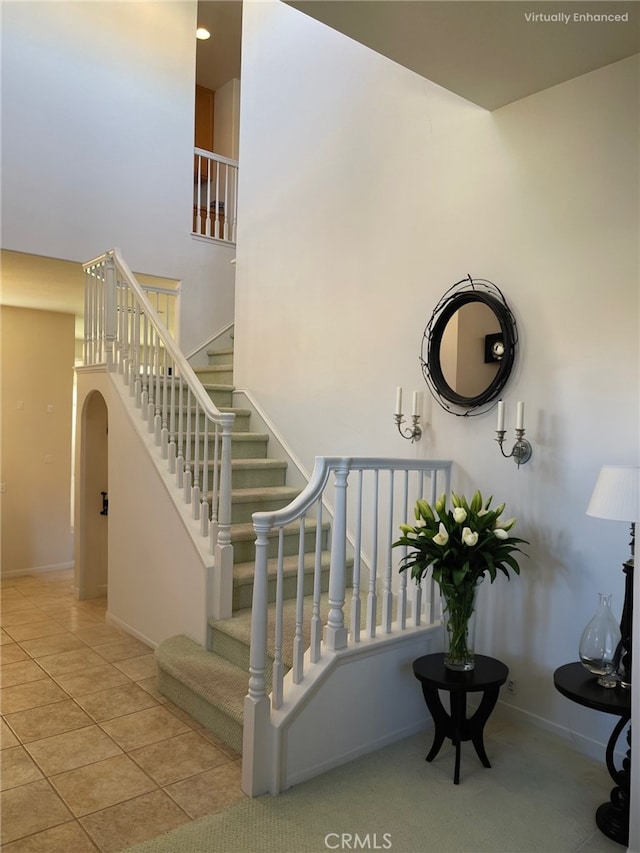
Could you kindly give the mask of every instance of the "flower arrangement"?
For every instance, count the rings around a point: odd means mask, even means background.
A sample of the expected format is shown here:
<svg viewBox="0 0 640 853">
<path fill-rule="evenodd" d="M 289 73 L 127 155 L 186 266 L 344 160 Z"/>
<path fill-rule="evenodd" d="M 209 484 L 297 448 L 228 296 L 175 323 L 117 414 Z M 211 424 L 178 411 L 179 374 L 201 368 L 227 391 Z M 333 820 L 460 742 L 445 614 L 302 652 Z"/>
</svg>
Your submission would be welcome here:
<svg viewBox="0 0 640 853">
<path fill-rule="evenodd" d="M 451 508 L 447 508 L 444 493 L 434 504 L 433 508 L 423 499 L 418 500 L 415 507 L 416 525 L 400 524 L 402 535 L 392 546 L 405 546 L 411 549 L 401 560 L 400 571 L 409 571 L 418 584 L 431 568 L 434 581 L 439 585 L 444 604 L 449 644 L 449 663 L 456 668 L 466 669 L 473 667 L 473 656 L 468 646 L 468 622 L 473 612 L 477 586 L 487 574 L 494 581 L 499 570 L 509 578 L 509 570 L 519 575 L 520 571 L 514 552 L 524 553 L 517 546 L 528 541 L 509 534 L 517 519 L 500 520 L 505 508 L 504 503 L 491 510 L 492 496 L 485 503 L 480 491 L 476 491 L 469 503 L 465 497 L 451 493 Z M 460 666 L 455 666 L 454 660 L 460 661 Z"/>
</svg>

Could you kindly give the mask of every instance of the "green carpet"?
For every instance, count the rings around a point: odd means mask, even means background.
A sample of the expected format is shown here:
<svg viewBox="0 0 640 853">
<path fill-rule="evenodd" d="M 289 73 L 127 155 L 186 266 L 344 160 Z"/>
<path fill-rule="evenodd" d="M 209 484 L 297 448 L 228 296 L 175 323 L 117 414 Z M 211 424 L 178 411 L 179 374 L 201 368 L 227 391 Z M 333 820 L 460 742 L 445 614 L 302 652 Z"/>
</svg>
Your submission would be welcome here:
<svg viewBox="0 0 640 853">
<path fill-rule="evenodd" d="M 460 786 L 453 786 L 453 750 L 446 744 L 431 765 L 423 760 L 431 744 L 431 731 L 410 737 L 292 788 L 277 797 L 267 796 L 250 799 L 181 827 L 158 838 L 129 848 L 129 853 L 324 853 L 328 850 L 390 850 L 395 853 L 564 853 L 570 851 L 601 853 L 623 849 L 600 834 L 594 823 L 594 809 L 609 798 L 610 779 L 604 766 L 580 754 L 571 743 L 540 730 L 491 719 L 485 733 L 485 745 L 493 768 L 483 769 L 470 743 L 463 744 Z"/>
</svg>

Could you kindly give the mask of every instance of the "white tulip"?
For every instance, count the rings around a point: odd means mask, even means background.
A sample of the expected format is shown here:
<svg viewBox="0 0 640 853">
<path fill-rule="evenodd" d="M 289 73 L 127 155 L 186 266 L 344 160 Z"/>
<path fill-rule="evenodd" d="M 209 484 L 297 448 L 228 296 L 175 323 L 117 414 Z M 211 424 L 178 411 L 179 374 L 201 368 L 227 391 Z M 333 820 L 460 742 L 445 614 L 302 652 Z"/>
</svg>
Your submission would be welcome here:
<svg viewBox="0 0 640 853">
<path fill-rule="evenodd" d="M 446 545 L 449 539 L 449 535 L 443 523 L 440 521 L 439 527 L 439 531 L 433 538 L 433 542 L 438 545 Z"/>
<path fill-rule="evenodd" d="M 495 537 L 502 540 L 506 540 L 508 537 L 508 532 L 504 529 L 499 527 L 494 530 Z"/>
<path fill-rule="evenodd" d="M 453 518 L 456 523 L 463 523 L 467 518 L 467 513 L 464 507 L 455 507 L 453 510 Z"/>
<path fill-rule="evenodd" d="M 471 547 L 476 545 L 478 540 L 479 536 L 478 532 L 472 532 L 470 528 L 464 527 L 462 533 L 462 540 L 467 546 Z"/>
</svg>

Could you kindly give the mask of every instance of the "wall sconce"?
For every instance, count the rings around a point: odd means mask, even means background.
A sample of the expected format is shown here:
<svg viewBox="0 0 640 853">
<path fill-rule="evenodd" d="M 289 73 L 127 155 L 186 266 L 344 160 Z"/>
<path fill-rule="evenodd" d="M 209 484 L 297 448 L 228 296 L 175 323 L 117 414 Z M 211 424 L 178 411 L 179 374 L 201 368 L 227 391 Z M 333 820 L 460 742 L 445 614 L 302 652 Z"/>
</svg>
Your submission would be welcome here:
<svg viewBox="0 0 640 853">
<path fill-rule="evenodd" d="M 524 404 L 521 400 L 517 403 L 516 424 L 515 432 L 516 436 L 516 440 L 510 453 L 505 453 L 503 446 L 505 439 L 504 418 L 504 403 L 501 399 L 498 403 L 498 412 L 496 434 L 501 453 L 506 458 L 513 458 L 519 468 L 521 464 L 528 462 L 532 454 L 532 448 L 530 442 L 524 438 L 525 433 L 524 424 Z"/>
<path fill-rule="evenodd" d="M 396 407 L 394 418 L 400 435 L 413 443 L 422 437 L 422 430 L 419 424 L 420 416 L 418 412 L 418 393 L 414 390 L 413 397 L 413 403 L 411 419 L 413 425 L 403 429 L 404 417 L 402 411 L 402 398 L 403 390 L 401 386 L 397 386 Z"/>
</svg>

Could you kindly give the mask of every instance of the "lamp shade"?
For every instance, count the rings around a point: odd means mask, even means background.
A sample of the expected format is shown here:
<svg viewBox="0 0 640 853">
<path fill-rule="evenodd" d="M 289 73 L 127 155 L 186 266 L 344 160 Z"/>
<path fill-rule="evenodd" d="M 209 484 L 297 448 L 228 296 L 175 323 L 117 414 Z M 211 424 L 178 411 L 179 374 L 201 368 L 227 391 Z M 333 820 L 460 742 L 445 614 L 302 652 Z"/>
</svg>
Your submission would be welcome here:
<svg viewBox="0 0 640 853">
<path fill-rule="evenodd" d="M 591 516 L 605 519 L 632 522 L 640 522 L 640 468 L 636 467 L 616 466 L 603 466 L 600 471 L 586 513 Z"/>
</svg>

